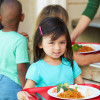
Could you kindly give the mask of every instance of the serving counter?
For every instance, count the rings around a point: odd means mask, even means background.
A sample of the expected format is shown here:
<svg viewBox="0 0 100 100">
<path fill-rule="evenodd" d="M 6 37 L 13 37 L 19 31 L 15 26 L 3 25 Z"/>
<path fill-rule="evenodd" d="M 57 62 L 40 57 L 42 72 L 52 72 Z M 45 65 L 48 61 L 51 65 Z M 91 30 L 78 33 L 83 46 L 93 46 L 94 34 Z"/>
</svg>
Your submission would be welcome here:
<svg viewBox="0 0 100 100">
<path fill-rule="evenodd" d="M 97 82 L 98 83 L 100 83 L 100 66 L 98 67 L 90 65 L 86 66 L 80 66 L 80 67 L 82 70 L 82 75 L 84 79 L 86 79 Z"/>
</svg>

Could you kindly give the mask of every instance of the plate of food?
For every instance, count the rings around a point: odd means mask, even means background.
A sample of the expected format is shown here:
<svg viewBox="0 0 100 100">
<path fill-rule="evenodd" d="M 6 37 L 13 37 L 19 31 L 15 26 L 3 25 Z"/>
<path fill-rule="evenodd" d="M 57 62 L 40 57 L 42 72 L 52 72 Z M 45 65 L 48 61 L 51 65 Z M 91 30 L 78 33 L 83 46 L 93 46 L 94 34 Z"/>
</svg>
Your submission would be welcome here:
<svg viewBox="0 0 100 100">
<path fill-rule="evenodd" d="M 66 86 L 66 83 L 62 84 L 59 84 L 59 85 L 48 90 L 47 93 L 51 96 L 55 98 L 61 99 L 74 100 L 81 100 L 94 98 L 100 95 L 100 90 L 97 89 L 89 86 L 80 85 L 74 84 L 76 85 L 68 85 L 68 82 Z"/>
<path fill-rule="evenodd" d="M 96 44 L 76 44 L 72 45 L 73 52 L 74 50 L 75 52 L 83 54 L 88 53 L 94 53 L 100 51 L 100 45 Z"/>
</svg>

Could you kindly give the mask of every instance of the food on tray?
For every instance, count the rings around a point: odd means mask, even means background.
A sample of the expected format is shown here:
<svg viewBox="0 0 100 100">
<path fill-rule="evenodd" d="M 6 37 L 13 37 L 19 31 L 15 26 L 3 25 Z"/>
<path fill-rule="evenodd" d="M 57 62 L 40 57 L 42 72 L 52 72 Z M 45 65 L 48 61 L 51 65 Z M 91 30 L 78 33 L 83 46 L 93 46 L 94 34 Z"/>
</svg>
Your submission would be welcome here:
<svg viewBox="0 0 100 100">
<path fill-rule="evenodd" d="M 79 88 L 78 87 L 77 91 L 82 92 L 80 93 L 86 97 L 93 95 L 94 95 L 94 92 L 89 88 L 87 87 L 83 89 Z"/>
<path fill-rule="evenodd" d="M 81 44 L 74 44 L 72 47 L 73 50 L 77 52 L 86 52 L 95 51 L 91 44 L 79 45 Z"/>
<path fill-rule="evenodd" d="M 64 91 L 63 93 L 59 93 L 57 96 L 58 97 L 71 99 L 80 99 L 85 97 L 83 96 L 82 96 L 80 92 L 72 90 L 67 90 L 69 91 Z"/>
<path fill-rule="evenodd" d="M 69 87 L 69 84 L 67 83 L 63 83 L 65 84 L 59 84 L 56 89 L 55 87 L 52 91 L 53 94 L 54 92 L 57 93 L 58 91 L 58 93 L 57 97 L 64 98 L 75 99 L 79 99 L 84 98 L 83 94 L 82 96 L 81 93 L 77 91 L 77 86 L 75 84 L 73 87 Z"/>
<path fill-rule="evenodd" d="M 57 93 L 57 97 L 61 98 L 74 99 L 81 99 L 89 96 L 94 95 L 94 93 L 91 89 L 86 87 L 84 88 L 80 88 L 77 84 L 73 85 L 69 85 L 68 83 L 63 83 L 65 84 L 59 84 L 57 87 L 53 88 L 52 93 Z"/>
</svg>

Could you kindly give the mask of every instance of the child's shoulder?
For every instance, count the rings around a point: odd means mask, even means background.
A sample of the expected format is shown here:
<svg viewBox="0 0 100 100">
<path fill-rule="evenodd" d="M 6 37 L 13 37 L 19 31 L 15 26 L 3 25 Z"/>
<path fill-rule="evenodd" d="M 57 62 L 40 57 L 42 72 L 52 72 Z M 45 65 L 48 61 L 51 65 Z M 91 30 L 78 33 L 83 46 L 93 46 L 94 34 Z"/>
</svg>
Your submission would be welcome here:
<svg viewBox="0 0 100 100">
<path fill-rule="evenodd" d="M 2 30 L 0 30 L 0 34 L 1 32 L 3 36 L 4 35 L 8 37 L 9 35 L 9 38 L 16 39 L 21 39 L 19 38 L 23 39 L 26 39 L 26 37 L 25 37 L 19 33 L 14 31 L 5 32 Z"/>
<path fill-rule="evenodd" d="M 67 58 L 63 57 L 62 57 L 62 62 L 65 63 L 63 62 L 68 63 L 69 61 Z"/>
<path fill-rule="evenodd" d="M 25 37 L 19 33 L 17 32 L 12 31 L 12 33 L 15 37 L 16 35 L 16 38 L 20 38 L 25 39 L 27 38 Z"/>
<path fill-rule="evenodd" d="M 70 59 L 63 57 L 62 56 L 62 61 L 65 62 L 70 62 Z M 76 60 L 73 60 L 73 64 L 75 61 Z"/>
<path fill-rule="evenodd" d="M 35 62 L 30 65 L 29 70 L 37 70 L 41 68 L 41 60 L 38 60 L 40 61 Z"/>
<path fill-rule="evenodd" d="M 62 63 L 69 66 L 71 65 L 71 60 L 64 57 L 62 59 Z M 75 60 L 73 60 L 73 64 L 76 64 Z"/>
<path fill-rule="evenodd" d="M 12 40 L 19 43 L 20 42 L 28 42 L 26 37 L 25 37 L 19 33 L 14 31 L 10 31 L 12 32 L 9 32 L 9 38 L 12 38 Z"/>
<path fill-rule="evenodd" d="M 37 66 L 41 64 L 43 60 L 41 59 L 39 60 L 38 61 L 31 64 L 30 67 Z"/>
</svg>

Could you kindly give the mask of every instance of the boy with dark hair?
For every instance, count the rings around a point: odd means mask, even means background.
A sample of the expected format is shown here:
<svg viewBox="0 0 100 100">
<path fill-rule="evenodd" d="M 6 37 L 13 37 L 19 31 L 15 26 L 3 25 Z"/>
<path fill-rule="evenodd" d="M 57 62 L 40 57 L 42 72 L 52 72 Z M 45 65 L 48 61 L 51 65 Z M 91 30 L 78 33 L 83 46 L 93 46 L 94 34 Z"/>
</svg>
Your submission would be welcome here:
<svg viewBox="0 0 100 100">
<path fill-rule="evenodd" d="M 1 12 L 0 18 L 1 22 L 4 27 L 1 31 L 0 29 L 0 100 L 17 100 L 17 92 L 21 90 L 24 86 L 25 82 L 25 77 L 27 69 L 27 63 L 29 63 L 28 50 L 28 42 L 26 38 L 17 32 L 20 20 L 21 21 L 23 21 L 24 17 L 24 15 L 22 13 L 22 8 L 21 3 L 17 0 L 5 0 L 1 5 L 0 14 Z"/>
</svg>

